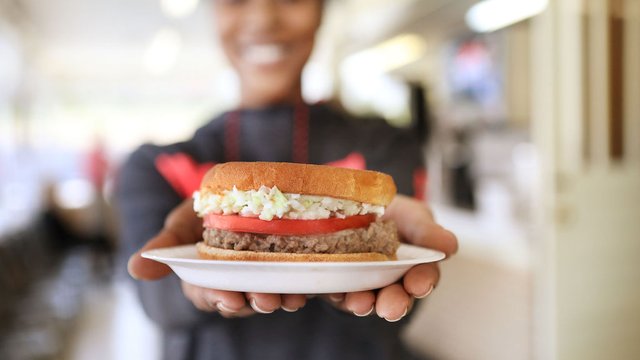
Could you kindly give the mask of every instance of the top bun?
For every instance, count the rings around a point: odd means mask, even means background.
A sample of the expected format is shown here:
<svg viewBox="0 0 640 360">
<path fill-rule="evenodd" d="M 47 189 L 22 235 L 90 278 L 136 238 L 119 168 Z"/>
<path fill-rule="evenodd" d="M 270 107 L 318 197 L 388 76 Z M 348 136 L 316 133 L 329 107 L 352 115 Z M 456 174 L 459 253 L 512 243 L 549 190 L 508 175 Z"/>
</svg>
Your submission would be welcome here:
<svg viewBox="0 0 640 360">
<path fill-rule="evenodd" d="M 396 187 L 391 176 L 375 171 L 348 169 L 323 165 L 271 162 L 227 162 L 212 167 L 205 175 L 201 184 L 201 193 L 221 194 L 224 190 L 230 190 L 235 186 L 239 191 L 258 190 L 262 186 L 271 187 L 276 186 L 282 192 L 309 195 L 325 196 L 384 206 L 388 205 L 396 194 Z"/>
</svg>

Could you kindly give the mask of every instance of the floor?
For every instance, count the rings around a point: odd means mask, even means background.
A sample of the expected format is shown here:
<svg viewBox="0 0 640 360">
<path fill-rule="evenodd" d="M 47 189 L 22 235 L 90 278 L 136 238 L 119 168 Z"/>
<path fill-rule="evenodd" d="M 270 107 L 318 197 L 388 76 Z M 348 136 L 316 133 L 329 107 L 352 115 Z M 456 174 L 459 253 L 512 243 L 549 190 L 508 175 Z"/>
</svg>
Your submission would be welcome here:
<svg viewBox="0 0 640 360">
<path fill-rule="evenodd" d="M 133 286 L 129 281 L 117 281 L 116 282 L 91 288 L 85 293 L 85 304 L 78 319 L 76 328 L 71 336 L 69 351 L 65 358 L 73 360 L 82 360 L 86 359 L 101 360 L 123 359 L 152 360 L 160 358 L 160 338 L 158 329 L 146 318 L 137 300 Z"/>
</svg>

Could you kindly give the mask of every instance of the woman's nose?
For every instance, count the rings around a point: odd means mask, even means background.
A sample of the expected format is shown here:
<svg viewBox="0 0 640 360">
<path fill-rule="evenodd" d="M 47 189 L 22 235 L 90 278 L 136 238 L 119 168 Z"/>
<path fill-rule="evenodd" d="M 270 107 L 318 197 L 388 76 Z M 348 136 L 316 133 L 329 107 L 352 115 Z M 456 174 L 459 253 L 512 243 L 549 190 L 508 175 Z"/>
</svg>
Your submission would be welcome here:
<svg viewBox="0 0 640 360">
<path fill-rule="evenodd" d="M 277 4 L 274 0 L 254 0 L 250 1 L 250 5 L 247 10 L 247 15 L 245 19 L 245 26 L 252 30 L 263 32 L 275 29 L 278 23 L 278 13 L 276 8 Z"/>
</svg>

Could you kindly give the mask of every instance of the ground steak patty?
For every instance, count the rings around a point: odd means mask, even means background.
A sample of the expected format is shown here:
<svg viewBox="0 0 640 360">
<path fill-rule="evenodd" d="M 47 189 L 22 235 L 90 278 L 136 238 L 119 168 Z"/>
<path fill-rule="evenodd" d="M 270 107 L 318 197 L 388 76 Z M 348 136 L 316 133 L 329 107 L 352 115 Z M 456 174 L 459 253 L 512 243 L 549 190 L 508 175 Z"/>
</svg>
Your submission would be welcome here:
<svg viewBox="0 0 640 360">
<path fill-rule="evenodd" d="M 216 229 L 205 229 L 203 236 L 206 244 L 214 247 L 237 250 L 248 250 L 262 252 L 303 253 L 322 253 L 329 254 L 375 252 L 391 255 L 395 254 L 399 244 L 397 229 L 395 223 L 388 221 L 375 221 L 365 228 L 343 230 L 336 233 L 301 236 L 272 235 L 234 232 Z"/>
</svg>

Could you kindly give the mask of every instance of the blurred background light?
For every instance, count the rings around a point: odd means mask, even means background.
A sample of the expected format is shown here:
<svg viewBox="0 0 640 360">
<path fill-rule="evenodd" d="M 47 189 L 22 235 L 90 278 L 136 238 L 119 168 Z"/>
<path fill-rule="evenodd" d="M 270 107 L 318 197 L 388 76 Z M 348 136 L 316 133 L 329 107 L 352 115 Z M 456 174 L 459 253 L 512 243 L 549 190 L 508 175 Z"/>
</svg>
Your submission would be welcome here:
<svg viewBox="0 0 640 360">
<path fill-rule="evenodd" d="M 329 99 L 333 94 L 335 85 L 333 79 L 332 69 L 328 66 L 318 61 L 310 61 L 306 66 L 303 73 L 303 94 L 305 99 L 310 102 L 317 102 Z"/>
<path fill-rule="evenodd" d="M 148 47 L 145 54 L 145 63 L 147 71 L 153 75 L 162 75 L 170 71 L 176 64 L 182 45 L 182 37 L 176 30 L 169 28 L 163 28 L 157 32 Z"/>
<path fill-rule="evenodd" d="M 4 184 L 0 191 L 0 203 L 4 210 L 13 212 L 13 213 L 25 210 L 27 208 L 31 205 L 24 195 L 29 193 L 31 191 L 30 184 L 22 182 L 12 181 Z"/>
<path fill-rule="evenodd" d="M 19 40 L 14 32 L 5 27 L 0 27 L 0 104 L 8 100 L 9 97 L 13 95 L 20 82 L 20 77 L 22 73 L 23 61 L 21 54 Z"/>
<path fill-rule="evenodd" d="M 91 182 L 85 179 L 70 179 L 56 184 L 54 188 L 54 199 L 62 208 L 69 209 L 79 209 L 87 207 L 92 204 L 96 196 L 96 192 Z"/>
<path fill-rule="evenodd" d="M 393 123 L 400 124 L 408 117 L 407 106 L 409 93 L 405 82 L 392 74 L 392 72 L 416 62 L 422 58 L 426 52 L 427 47 L 424 39 L 418 35 L 410 33 L 403 33 L 369 48 L 360 51 L 350 55 L 343 60 L 340 66 L 340 73 L 342 85 L 342 101 L 351 111 L 360 112 L 371 112 L 381 114 Z"/>
<path fill-rule="evenodd" d="M 358 68 L 370 69 L 372 68 L 385 73 L 409 64 L 419 59 L 423 56 L 426 49 L 426 45 L 424 39 L 415 34 L 401 34 L 383 42 L 371 48 L 363 50 L 347 57 L 344 61 L 345 66 L 355 69 Z"/>
<path fill-rule="evenodd" d="M 473 30 L 477 32 L 491 32 L 505 27 L 534 16 L 544 11 L 548 4 L 548 0 L 486 0 L 473 5 L 467 12 L 465 18 L 467 25 Z"/>
<path fill-rule="evenodd" d="M 200 0 L 161 0 L 160 3 L 162 11 L 167 17 L 174 18 L 183 18 L 188 16 L 192 14 L 196 9 Z"/>
</svg>

